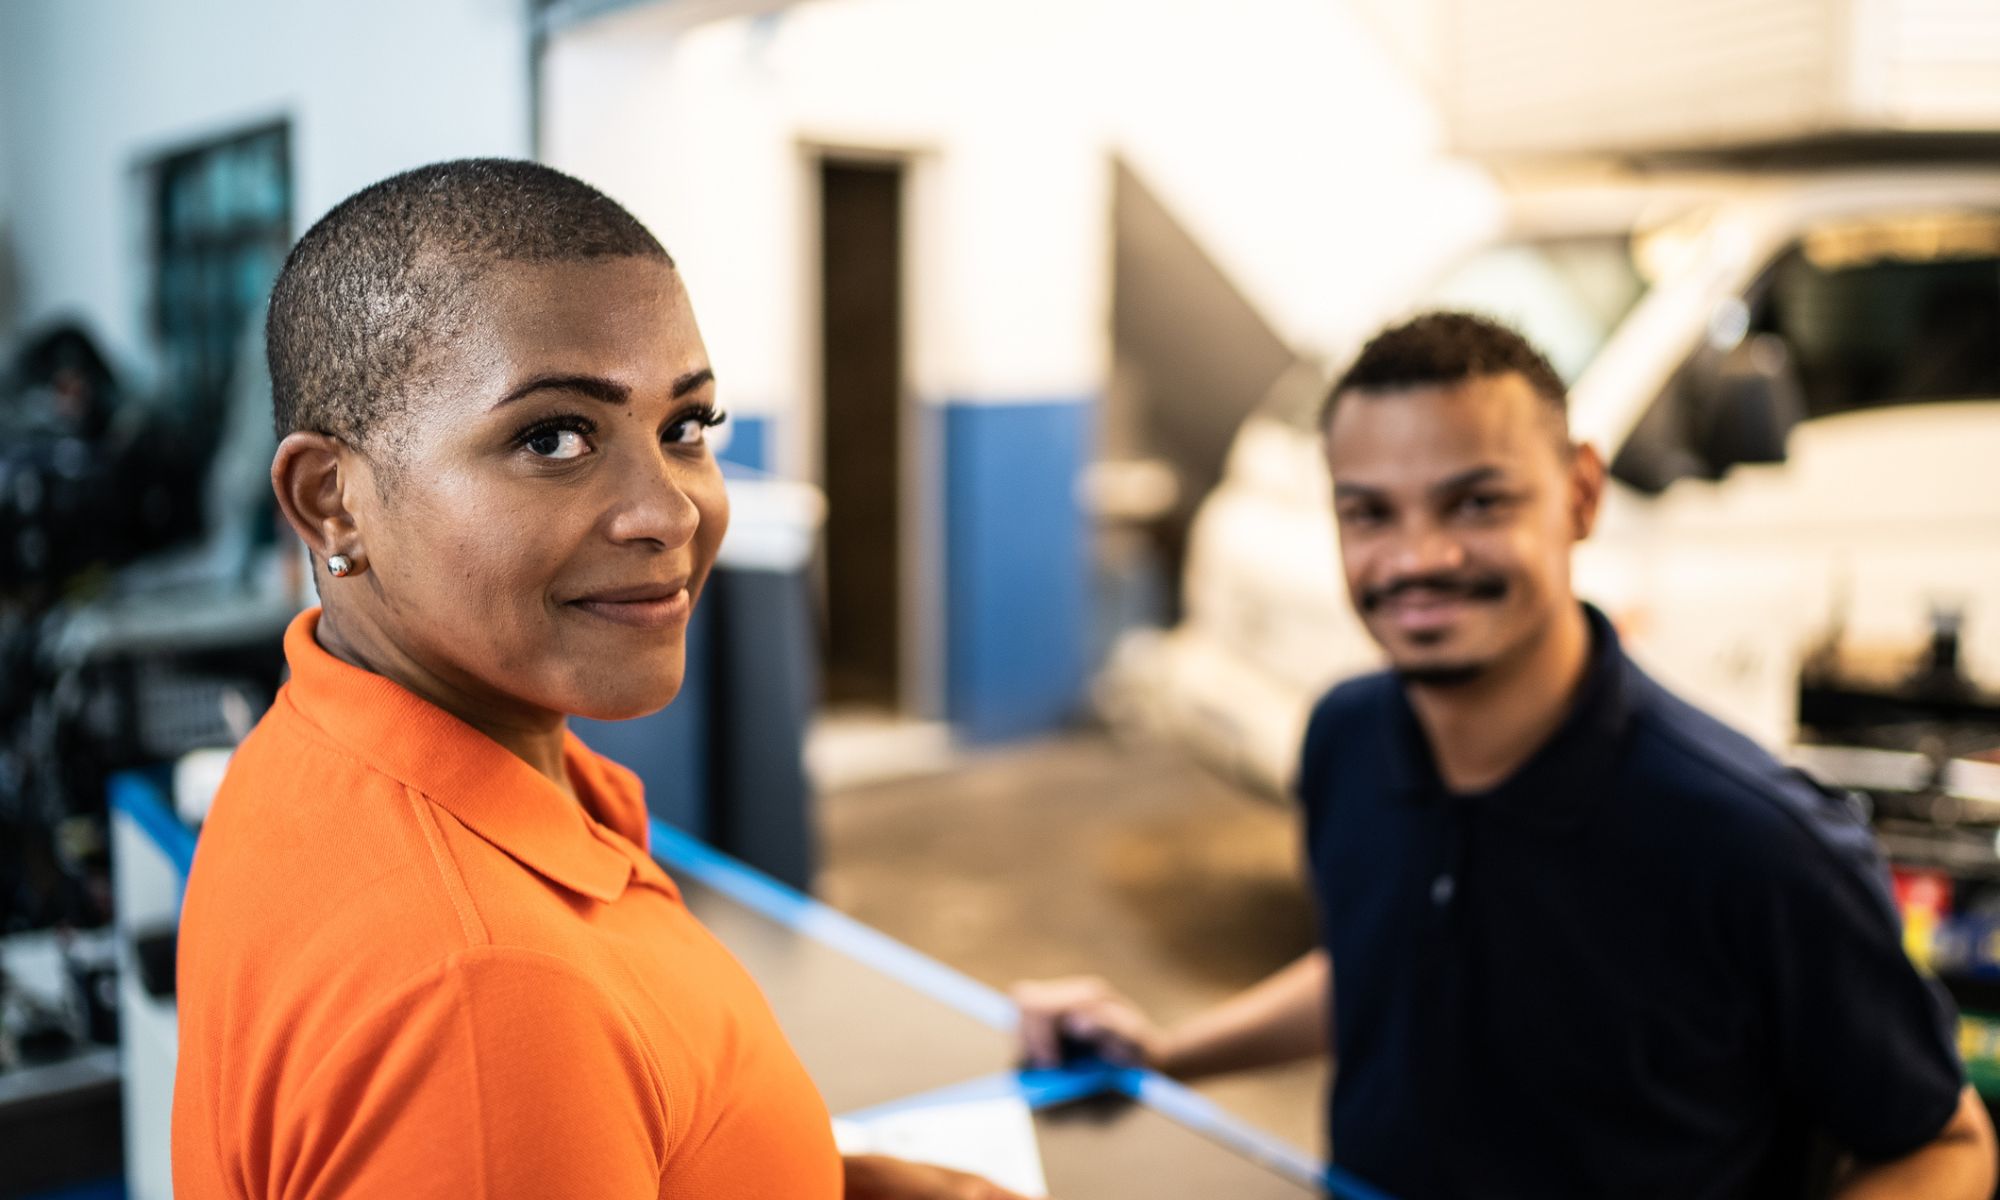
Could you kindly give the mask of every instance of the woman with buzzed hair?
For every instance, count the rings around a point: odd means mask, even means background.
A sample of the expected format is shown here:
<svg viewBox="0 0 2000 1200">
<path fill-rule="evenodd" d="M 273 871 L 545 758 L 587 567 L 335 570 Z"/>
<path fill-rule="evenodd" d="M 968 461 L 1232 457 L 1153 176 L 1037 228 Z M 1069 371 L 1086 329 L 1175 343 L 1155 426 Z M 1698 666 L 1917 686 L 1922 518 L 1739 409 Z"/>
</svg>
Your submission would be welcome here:
<svg viewBox="0 0 2000 1200">
<path fill-rule="evenodd" d="M 472 159 L 425 167 L 376 184 L 335 207 L 295 247 L 272 294 L 267 332 L 279 438 L 271 476 L 282 512 L 311 553 L 321 601 L 286 632 L 291 680 L 237 753 L 202 834 L 183 909 L 179 990 L 181 1043 L 171 1136 L 179 1200 L 347 1197 L 1006 1197 L 969 1176 L 881 1159 L 839 1159 L 824 1105 L 750 978 L 684 908 L 675 885 L 647 855 L 645 807 L 636 779 L 567 732 L 566 715 L 627 719 L 670 703 L 683 680 L 686 626 L 727 527 L 728 501 L 704 433 L 722 420 L 706 352 L 673 260 L 628 212 L 589 186 L 535 163 Z"/>
</svg>

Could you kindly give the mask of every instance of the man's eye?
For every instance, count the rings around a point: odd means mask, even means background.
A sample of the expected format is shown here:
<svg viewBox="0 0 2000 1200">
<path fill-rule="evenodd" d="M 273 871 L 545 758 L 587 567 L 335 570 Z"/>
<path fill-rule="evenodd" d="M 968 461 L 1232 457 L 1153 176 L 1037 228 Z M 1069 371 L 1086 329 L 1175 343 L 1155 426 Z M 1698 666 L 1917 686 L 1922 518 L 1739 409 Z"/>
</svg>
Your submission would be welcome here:
<svg viewBox="0 0 2000 1200">
<path fill-rule="evenodd" d="M 1366 527 L 1377 525 L 1386 519 L 1386 512 L 1382 508 L 1371 506 L 1351 506 L 1340 511 L 1340 516 L 1343 521 L 1351 525 Z"/>
<path fill-rule="evenodd" d="M 553 460 L 568 460 L 578 458 L 589 451 L 588 444 L 583 434 L 578 430 L 557 428 L 534 431 L 523 439 L 523 446 L 537 456 Z"/>
<path fill-rule="evenodd" d="M 1473 516 L 1483 516 L 1490 515 L 1503 507 L 1506 497 L 1493 494 L 1472 494 L 1461 498 L 1456 505 L 1460 512 Z"/>
</svg>

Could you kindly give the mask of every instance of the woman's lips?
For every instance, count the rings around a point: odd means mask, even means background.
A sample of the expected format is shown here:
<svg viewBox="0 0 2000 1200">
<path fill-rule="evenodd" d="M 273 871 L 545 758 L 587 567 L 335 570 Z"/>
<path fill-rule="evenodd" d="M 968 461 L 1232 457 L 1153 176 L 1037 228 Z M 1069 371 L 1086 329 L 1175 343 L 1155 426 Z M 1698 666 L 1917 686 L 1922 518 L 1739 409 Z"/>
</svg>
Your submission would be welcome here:
<svg viewBox="0 0 2000 1200">
<path fill-rule="evenodd" d="M 628 598 L 583 597 L 570 602 L 571 606 L 597 617 L 630 627 L 652 630 L 662 630 L 684 623 L 691 613 L 691 597 L 685 586 L 669 591 Z"/>
</svg>

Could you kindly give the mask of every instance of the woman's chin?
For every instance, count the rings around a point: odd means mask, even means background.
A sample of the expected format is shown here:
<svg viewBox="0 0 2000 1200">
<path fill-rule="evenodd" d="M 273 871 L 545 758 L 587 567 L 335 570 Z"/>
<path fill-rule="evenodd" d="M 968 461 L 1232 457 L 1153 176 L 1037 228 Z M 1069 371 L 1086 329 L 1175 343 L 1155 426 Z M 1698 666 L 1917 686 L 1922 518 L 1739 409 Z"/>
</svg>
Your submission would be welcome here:
<svg viewBox="0 0 2000 1200">
<path fill-rule="evenodd" d="M 596 690 L 579 697 L 568 708 L 571 715 L 601 721 L 624 721 L 653 714 L 668 706 L 678 695 L 681 685 L 681 674 L 677 671 L 671 679 L 642 681 L 625 679 L 617 689 Z"/>
</svg>

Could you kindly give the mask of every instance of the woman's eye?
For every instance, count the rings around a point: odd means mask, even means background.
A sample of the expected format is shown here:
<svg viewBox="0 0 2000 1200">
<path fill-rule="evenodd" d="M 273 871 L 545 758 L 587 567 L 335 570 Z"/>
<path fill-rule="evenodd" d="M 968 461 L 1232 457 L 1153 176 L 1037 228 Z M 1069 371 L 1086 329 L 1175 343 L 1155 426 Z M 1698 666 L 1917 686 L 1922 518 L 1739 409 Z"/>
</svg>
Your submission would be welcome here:
<svg viewBox="0 0 2000 1200">
<path fill-rule="evenodd" d="M 669 424 L 663 433 L 663 441 L 671 445 L 693 446 L 705 443 L 707 430 L 721 424 L 726 418 L 726 413 L 714 410 L 693 412 Z"/>
<path fill-rule="evenodd" d="M 582 433 L 572 429 L 546 429 L 531 433 L 521 442 L 529 451 L 537 456 L 553 460 L 568 460 L 577 458 L 588 452 L 588 445 Z"/>
</svg>

